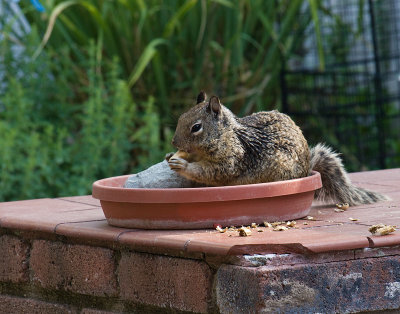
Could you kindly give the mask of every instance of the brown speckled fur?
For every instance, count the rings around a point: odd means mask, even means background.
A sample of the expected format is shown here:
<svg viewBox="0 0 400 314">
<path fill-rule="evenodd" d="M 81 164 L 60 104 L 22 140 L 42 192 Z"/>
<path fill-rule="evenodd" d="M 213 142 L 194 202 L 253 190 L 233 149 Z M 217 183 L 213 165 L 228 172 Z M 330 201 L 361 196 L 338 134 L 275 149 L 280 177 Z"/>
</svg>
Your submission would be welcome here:
<svg viewBox="0 0 400 314">
<path fill-rule="evenodd" d="M 290 117 L 277 111 L 261 112 L 241 118 L 236 117 L 232 112 L 221 104 L 218 98 L 214 96 L 207 102 L 204 93 L 200 93 L 197 99 L 197 104 L 179 118 L 178 124 L 173 140 L 174 146 L 181 150 L 189 153 L 192 157 L 190 162 L 180 158 L 167 158 L 171 168 L 186 178 L 211 186 L 247 184 L 285 180 L 303 177 L 308 175 L 312 169 L 320 172 L 323 184 L 323 188 L 316 192 L 316 197 L 323 200 L 332 200 L 340 202 L 346 202 L 351 205 L 376 202 L 388 198 L 378 193 L 354 187 L 350 181 L 339 157 L 326 146 L 319 144 L 310 150 L 301 130 Z M 194 133 L 192 127 L 197 124 L 201 124 L 201 130 Z"/>
</svg>

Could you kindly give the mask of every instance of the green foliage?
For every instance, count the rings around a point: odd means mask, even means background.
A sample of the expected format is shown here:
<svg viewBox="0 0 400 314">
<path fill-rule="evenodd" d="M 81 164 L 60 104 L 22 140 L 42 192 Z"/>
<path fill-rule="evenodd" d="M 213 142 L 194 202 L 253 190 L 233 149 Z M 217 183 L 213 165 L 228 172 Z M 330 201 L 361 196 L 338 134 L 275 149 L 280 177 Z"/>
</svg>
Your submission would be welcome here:
<svg viewBox="0 0 400 314">
<path fill-rule="evenodd" d="M 173 150 L 170 144 L 173 135 L 169 128 L 165 128 L 165 131 L 167 140 L 163 140 L 161 137 L 161 133 L 163 129 L 160 117 L 155 111 L 154 102 L 154 98 L 150 97 L 145 107 L 145 111 L 139 114 L 138 117 L 143 123 L 142 127 L 131 136 L 130 138 L 133 145 L 133 150 L 136 155 L 134 156 L 138 164 L 137 171 L 148 167 L 160 161 L 160 157 L 164 157 L 166 153 Z"/>
<path fill-rule="evenodd" d="M 160 0 L 140 1 L 71 0 L 67 1 L 54 0 L 45 2 L 48 14 L 29 13 L 28 17 L 37 24 L 44 35 L 41 45 L 34 55 L 39 55 L 49 47 L 57 47 L 66 41 L 71 48 L 75 59 L 83 59 L 81 47 L 86 46 L 90 39 L 103 42 L 103 53 L 108 59 L 118 55 L 124 75 L 135 99 L 146 101 L 149 95 L 155 95 L 154 104 L 163 124 L 175 123 L 174 119 L 182 110 L 183 105 L 192 103 L 194 98 L 200 90 L 219 94 L 225 103 L 239 113 L 248 113 L 254 110 L 270 108 L 276 105 L 278 97 L 278 76 L 283 59 L 291 54 L 297 39 L 293 34 L 302 24 L 297 20 L 304 0 L 283 0 L 279 1 L 249 0 L 224 1 L 218 0 L 158 1 Z M 314 17 L 320 1 L 310 0 Z"/>
<path fill-rule="evenodd" d="M 117 57 L 110 61 L 101 59 L 101 46 L 90 43 L 86 52 L 87 62 L 79 65 L 73 64 L 70 59 L 63 57 L 70 52 L 65 47 L 57 51 L 49 49 L 34 60 L 30 57 L 38 42 L 38 37 L 34 29 L 28 37 L 29 43 L 23 52 L 17 55 L 11 51 L 10 41 L 6 39 L 1 41 L 1 55 L 5 61 L 0 82 L 2 89 L 0 96 L 0 200 L 7 200 L 85 194 L 90 193 L 92 182 L 97 179 L 121 174 L 128 171 L 130 164 L 130 154 L 132 147 L 130 136 L 145 138 L 149 138 L 160 125 L 154 125 L 150 128 L 147 120 L 144 124 L 137 112 L 137 107 L 133 100 L 126 82 L 120 78 L 120 68 Z M 150 144 L 155 148 L 151 161 L 162 159 L 160 141 L 157 139 Z M 73 79 L 81 82 L 75 85 L 76 90 L 70 90 L 70 83 Z M 156 115 L 148 105 L 147 116 Z M 135 160 L 142 159 L 146 155 L 145 151 L 141 157 Z"/>
</svg>

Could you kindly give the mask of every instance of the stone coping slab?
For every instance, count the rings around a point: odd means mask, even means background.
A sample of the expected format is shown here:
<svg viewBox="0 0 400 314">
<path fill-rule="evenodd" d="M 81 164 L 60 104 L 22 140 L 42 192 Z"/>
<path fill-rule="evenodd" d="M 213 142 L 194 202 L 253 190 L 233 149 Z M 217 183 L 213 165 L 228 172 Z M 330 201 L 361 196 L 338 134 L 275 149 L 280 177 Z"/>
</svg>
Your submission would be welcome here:
<svg viewBox="0 0 400 314">
<path fill-rule="evenodd" d="M 374 224 L 381 223 L 400 226 L 400 169 L 383 170 L 355 173 L 350 175 L 354 183 L 358 186 L 381 192 L 389 196 L 393 200 L 374 204 L 351 207 L 346 212 L 336 213 L 334 204 L 314 203 L 310 213 L 314 220 L 301 219 L 297 221 L 296 228 L 279 232 L 263 227 L 255 228 L 250 237 L 239 237 L 237 232 L 220 233 L 215 230 L 148 230 L 117 228 L 108 225 L 98 201 L 89 196 L 66 197 L 55 199 L 40 199 L 0 203 L 0 228 L 25 231 L 27 232 L 62 236 L 74 240 L 102 243 L 107 246 L 121 245 L 146 252 L 177 253 L 221 255 L 239 255 L 281 253 L 296 253 L 305 254 L 400 245 L 400 231 L 386 236 L 371 236 L 367 228 Z"/>
</svg>

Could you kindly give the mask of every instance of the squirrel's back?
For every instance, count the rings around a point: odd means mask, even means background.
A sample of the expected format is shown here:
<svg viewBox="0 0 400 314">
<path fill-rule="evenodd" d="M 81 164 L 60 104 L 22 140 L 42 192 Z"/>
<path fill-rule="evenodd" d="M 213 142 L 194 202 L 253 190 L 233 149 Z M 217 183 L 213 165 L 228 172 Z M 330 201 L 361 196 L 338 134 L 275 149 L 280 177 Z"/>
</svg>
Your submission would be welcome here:
<svg viewBox="0 0 400 314">
<path fill-rule="evenodd" d="M 267 182 L 297 178 L 307 176 L 309 171 L 310 157 L 309 147 L 299 127 L 285 114 L 274 110 L 272 111 L 256 113 L 242 118 L 238 118 L 239 126 L 235 128 L 235 132 L 243 148 L 244 153 L 243 158 L 243 166 L 248 169 L 249 175 L 254 181 L 261 182 Z"/>
</svg>

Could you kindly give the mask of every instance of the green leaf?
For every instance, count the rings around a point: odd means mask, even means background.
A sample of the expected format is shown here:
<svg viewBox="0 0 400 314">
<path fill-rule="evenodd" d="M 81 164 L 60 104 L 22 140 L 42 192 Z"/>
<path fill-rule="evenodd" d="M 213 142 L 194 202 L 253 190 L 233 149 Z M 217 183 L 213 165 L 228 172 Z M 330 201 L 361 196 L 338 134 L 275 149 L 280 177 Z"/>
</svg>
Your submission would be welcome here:
<svg viewBox="0 0 400 314">
<path fill-rule="evenodd" d="M 320 25 L 318 15 L 318 10 L 319 4 L 318 0 L 308 0 L 309 2 L 312 16 L 313 24 L 314 22 L 315 33 L 317 45 L 319 60 L 319 67 L 322 72 L 325 68 L 324 52 L 323 50 L 322 39 L 320 29 Z"/>
<path fill-rule="evenodd" d="M 168 41 L 162 38 L 159 38 L 152 40 L 146 47 L 143 52 L 136 64 L 135 67 L 131 73 L 128 80 L 128 84 L 129 88 L 132 88 L 139 78 L 147 66 L 153 58 L 157 52 L 157 46 L 165 44 L 168 44 Z"/>
<path fill-rule="evenodd" d="M 197 3 L 197 0 L 188 0 L 190 1 L 185 1 L 184 3 L 172 17 L 167 24 L 164 31 L 163 38 L 167 38 L 171 36 L 180 19 Z"/>
<path fill-rule="evenodd" d="M 60 14 L 67 8 L 73 5 L 79 4 L 79 1 L 73 0 L 69 0 L 71 1 L 66 1 L 61 3 L 54 8 L 51 13 L 46 31 L 40 44 L 33 55 L 33 59 L 36 59 L 43 49 L 47 43 L 51 35 L 57 18 L 59 14 Z"/>
<path fill-rule="evenodd" d="M 231 8 L 234 7 L 233 3 L 231 1 L 227 0 L 213 0 L 211 1 L 219 4 L 223 6 Z"/>
</svg>

